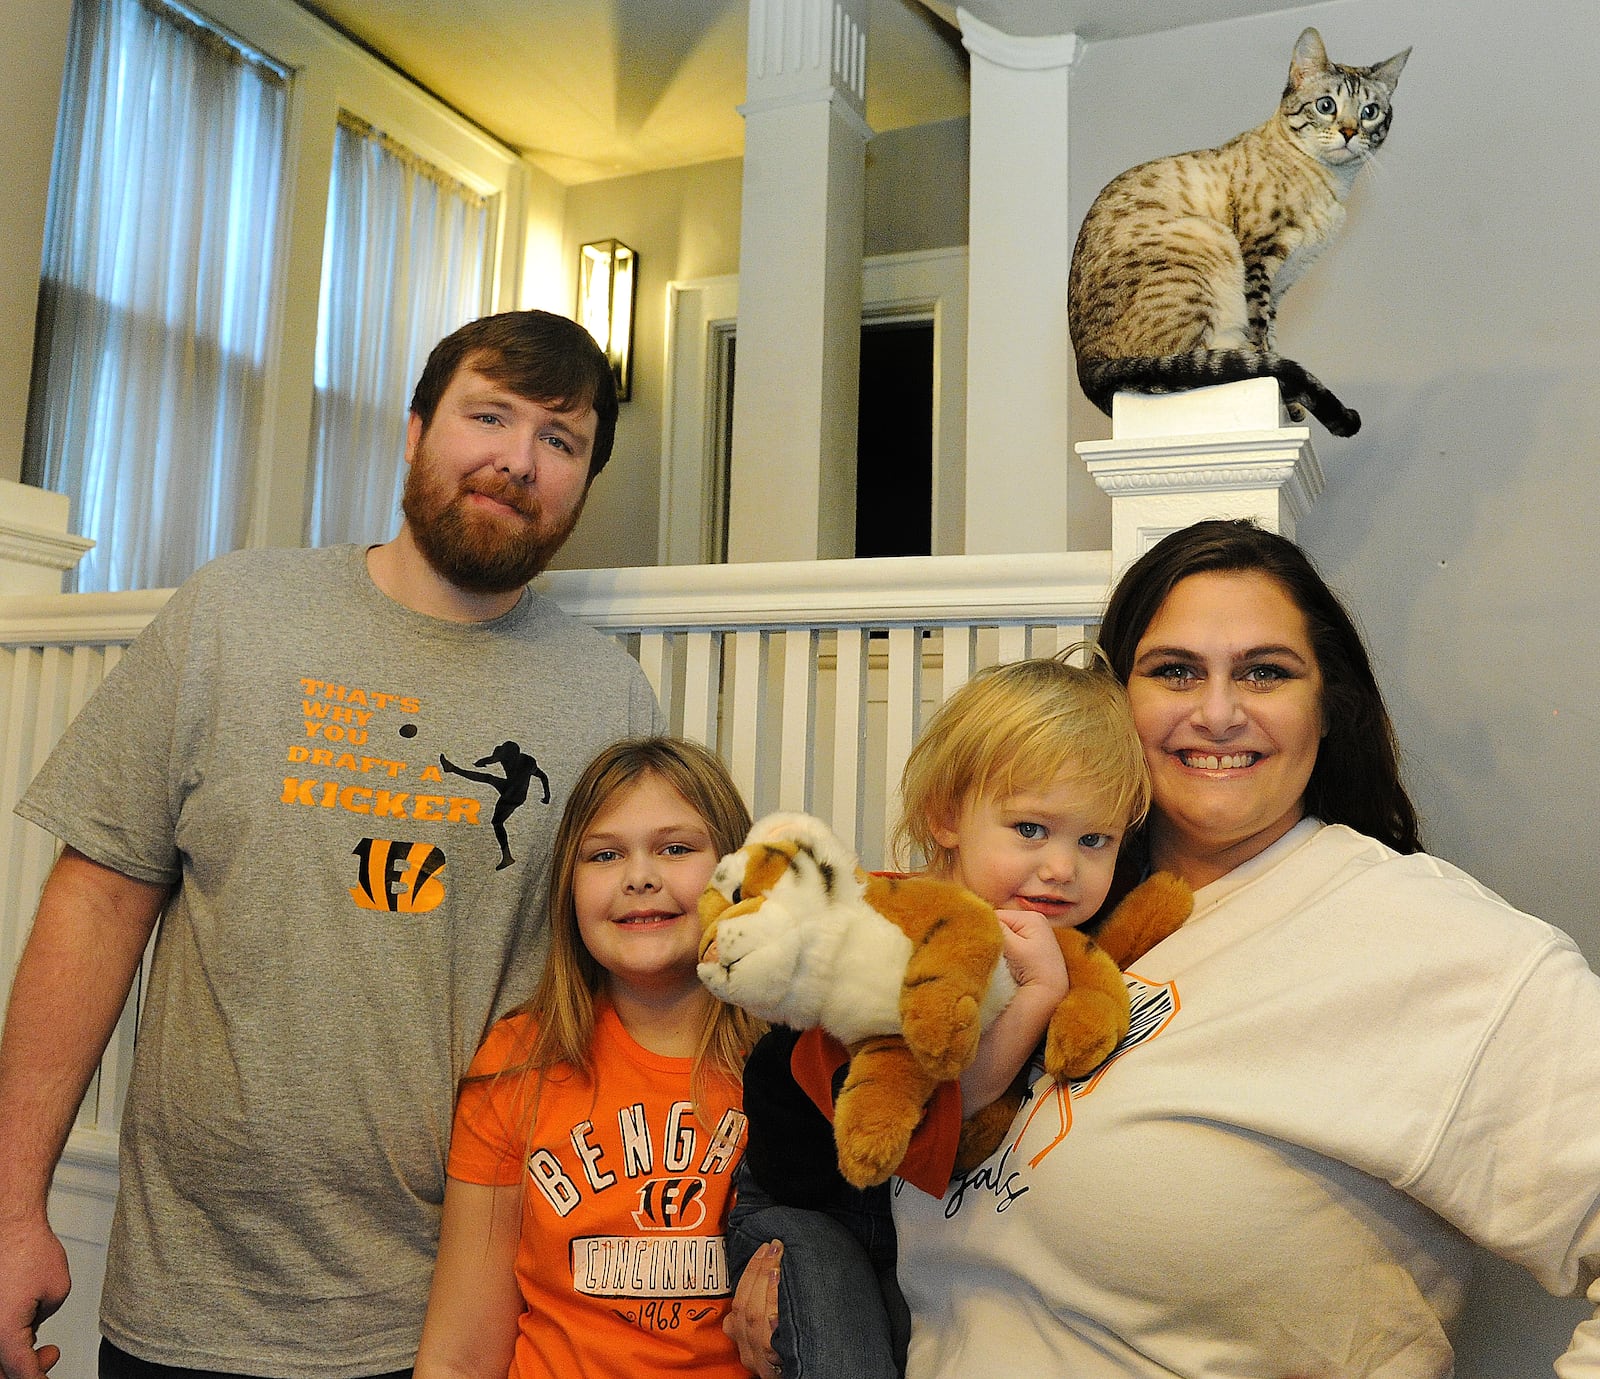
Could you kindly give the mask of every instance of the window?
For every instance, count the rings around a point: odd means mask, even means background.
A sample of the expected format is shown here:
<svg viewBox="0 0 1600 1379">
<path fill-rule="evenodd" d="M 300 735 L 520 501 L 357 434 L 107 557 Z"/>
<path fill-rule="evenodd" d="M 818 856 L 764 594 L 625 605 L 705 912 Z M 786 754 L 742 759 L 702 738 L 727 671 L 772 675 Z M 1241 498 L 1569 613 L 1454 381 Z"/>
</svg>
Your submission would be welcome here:
<svg viewBox="0 0 1600 1379">
<path fill-rule="evenodd" d="M 355 117 L 341 113 L 335 139 L 319 312 L 313 420 L 305 522 L 305 544 L 383 541 L 393 534 L 405 472 L 403 460 L 410 393 L 435 342 L 484 312 L 494 204 Z"/>
<path fill-rule="evenodd" d="M 259 444 L 285 160 L 286 73 L 275 63 L 165 0 L 78 0 L 74 10 L 54 161 L 24 462 L 25 480 L 70 495 L 76 530 L 98 542 L 74 575 L 77 590 L 116 590 L 177 584 L 208 558 L 243 544 L 250 520 L 251 462 Z"/>
</svg>

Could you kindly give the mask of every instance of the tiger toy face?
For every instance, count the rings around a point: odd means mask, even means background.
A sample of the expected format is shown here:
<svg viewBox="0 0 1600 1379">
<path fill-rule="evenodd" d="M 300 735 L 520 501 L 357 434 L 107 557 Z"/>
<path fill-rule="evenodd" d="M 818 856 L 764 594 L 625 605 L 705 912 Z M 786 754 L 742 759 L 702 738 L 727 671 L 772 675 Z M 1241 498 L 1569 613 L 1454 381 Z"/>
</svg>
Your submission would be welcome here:
<svg viewBox="0 0 1600 1379">
<path fill-rule="evenodd" d="M 909 954 L 910 940 L 864 900 L 864 880 L 849 854 L 835 855 L 829 836 L 791 827 L 784 835 L 752 841 L 719 862 L 698 905 L 702 926 L 699 979 L 715 996 L 766 1019 L 805 1029 L 819 1025 L 832 1030 L 888 1032 L 898 1028 L 900 983 Z"/>
<path fill-rule="evenodd" d="M 698 907 L 702 928 L 700 957 L 702 969 L 710 965 L 722 974 L 723 985 L 730 987 L 733 970 L 748 956 L 769 950 L 753 967 L 766 969 L 770 976 L 762 985 L 785 984 L 798 958 L 798 937 L 792 924 L 782 923 L 781 903 L 768 910 L 769 892 L 794 871 L 797 885 L 804 882 L 807 870 L 795 866 L 797 847 L 754 843 L 719 860 Z M 702 979 L 712 983 L 703 969 Z"/>
</svg>

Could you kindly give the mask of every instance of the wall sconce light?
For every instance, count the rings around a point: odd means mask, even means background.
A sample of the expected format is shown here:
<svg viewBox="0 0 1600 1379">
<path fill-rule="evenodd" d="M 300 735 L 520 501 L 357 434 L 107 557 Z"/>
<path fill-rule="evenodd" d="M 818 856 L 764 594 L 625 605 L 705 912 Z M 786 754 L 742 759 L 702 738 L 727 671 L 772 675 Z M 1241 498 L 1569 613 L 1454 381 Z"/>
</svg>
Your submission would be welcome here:
<svg viewBox="0 0 1600 1379">
<path fill-rule="evenodd" d="M 633 250 L 614 238 L 585 244 L 581 247 L 578 282 L 578 319 L 608 355 L 616 382 L 619 400 L 627 400 L 631 393 L 633 317 L 636 285 L 637 256 Z"/>
</svg>

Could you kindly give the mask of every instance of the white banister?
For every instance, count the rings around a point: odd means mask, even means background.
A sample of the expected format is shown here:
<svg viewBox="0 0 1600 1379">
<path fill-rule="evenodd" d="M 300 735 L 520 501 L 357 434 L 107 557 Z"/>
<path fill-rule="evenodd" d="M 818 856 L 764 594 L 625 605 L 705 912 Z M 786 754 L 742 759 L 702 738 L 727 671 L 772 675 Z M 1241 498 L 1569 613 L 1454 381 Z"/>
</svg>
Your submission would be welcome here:
<svg viewBox="0 0 1600 1379">
<path fill-rule="evenodd" d="M 1011 622 L 1094 621 L 1099 615 L 1110 570 L 1109 551 L 754 563 L 548 572 L 536 585 L 581 620 L 606 629 L 767 626 L 930 625 L 991 620 Z"/>
<path fill-rule="evenodd" d="M 781 633 L 784 650 L 784 661 L 777 803 L 780 808 L 792 810 L 810 810 L 813 806 L 817 673 L 818 632 L 814 628 L 788 629 Z"/>
</svg>

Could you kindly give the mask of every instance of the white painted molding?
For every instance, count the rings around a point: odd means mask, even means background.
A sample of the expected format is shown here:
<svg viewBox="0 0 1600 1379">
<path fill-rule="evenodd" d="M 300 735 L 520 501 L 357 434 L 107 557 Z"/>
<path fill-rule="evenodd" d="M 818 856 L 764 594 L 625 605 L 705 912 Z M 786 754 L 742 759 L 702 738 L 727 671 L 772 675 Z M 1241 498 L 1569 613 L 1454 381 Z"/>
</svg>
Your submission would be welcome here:
<svg viewBox="0 0 1600 1379">
<path fill-rule="evenodd" d="M 988 24 L 965 9 L 958 7 L 957 14 L 963 45 L 969 53 L 999 66 L 1020 71 L 1037 71 L 1072 67 L 1082 55 L 1084 44 L 1074 31 L 1060 35 L 1020 36 L 1008 34 Z"/>
<path fill-rule="evenodd" d="M 1298 427 L 1269 432 L 1187 437 L 1179 444 L 1154 440 L 1135 442 L 1082 442 L 1077 448 L 1099 487 L 1114 499 L 1120 496 L 1267 489 L 1281 490 L 1296 518 L 1304 516 L 1326 482 L 1309 440 L 1309 428 Z"/>
<path fill-rule="evenodd" d="M 1113 438 L 1079 443 L 1075 448 L 1097 485 L 1112 498 L 1112 578 L 1168 533 L 1206 517 L 1248 517 L 1293 539 L 1297 525 L 1326 484 L 1306 426 L 1270 425 L 1284 415 L 1278 383 L 1272 379 L 1255 379 L 1156 397 L 1120 393 L 1113 401 Z"/>
<path fill-rule="evenodd" d="M 932 620 L 973 621 L 992 618 L 1012 621 L 1094 619 L 1103 608 L 1108 582 L 1110 552 L 1020 553 L 985 556 L 943 556 L 627 568 L 599 571 L 550 571 L 534 585 L 579 620 L 604 629 L 721 627 L 798 623 L 823 627 L 854 624 L 925 624 Z"/>
<path fill-rule="evenodd" d="M 715 553 L 708 548 L 715 521 L 711 506 L 720 492 L 712 477 L 720 431 L 717 423 L 718 381 L 713 375 L 713 338 L 736 328 L 739 280 L 736 274 L 707 279 L 668 283 L 665 319 L 665 392 L 662 427 L 657 561 L 663 564 L 696 564 L 710 561 Z"/>
<path fill-rule="evenodd" d="M 83 555 L 96 544 L 91 539 L 41 528 L 0 518 L 0 564 L 11 563 L 34 565 L 58 572 L 72 569 Z"/>
<path fill-rule="evenodd" d="M 137 636 L 175 591 L 163 589 L 113 593 L 20 595 L 0 597 L 0 646 L 96 645 L 123 644 Z"/>
<path fill-rule="evenodd" d="M 738 112 L 747 119 L 776 111 L 811 105 L 831 105 L 846 127 L 860 135 L 864 141 L 871 140 L 874 132 L 862 113 L 836 86 L 819 87 L 782 93 L 746 101 L 737 107 Z"/>
<path fill-rule="evenodd" d="M 795 76 L 818 77 L 845 92 L 859 107 L 864 106 L 867 57 L 867 36 L 864 0 L 750 0 L 747 75 L 752 87 L 791 80 Z"/>
<path fill-rule="evenodd" d="M 31 595 L 60 593 L 62 573 L 73 568 L 95 542 L 69 532 L 69 500 L 65 494 L 9 480 L 0 480 L 0 594 Z"/>
</svg>

